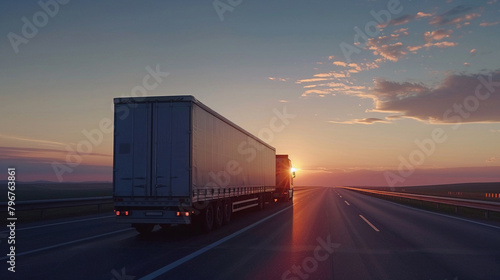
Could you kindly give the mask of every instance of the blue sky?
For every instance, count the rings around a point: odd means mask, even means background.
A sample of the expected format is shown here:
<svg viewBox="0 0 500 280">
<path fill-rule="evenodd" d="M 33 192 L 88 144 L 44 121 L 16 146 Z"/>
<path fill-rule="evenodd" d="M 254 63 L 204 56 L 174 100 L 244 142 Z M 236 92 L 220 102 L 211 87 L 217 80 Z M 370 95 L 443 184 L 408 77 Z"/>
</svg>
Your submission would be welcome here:
<svg viewBox="0 0 500 280">
<path fill-rule="evenodd" d="M 500 40 L 498 36 L 500 5 L 498 1 L 222 1 L 42 1 L 48 6 L 49 13 L 36 1 L 1 2 L 0 79 L 0 166 L 17 165 L 26 180 L 56 180 L 71 181 L 111 179 L 112 135 L 101 130 L 102 136 L 86 153 L 78 152 L 78 145 L 89 140 L 85 133 L 99 130 L 101 122 L 112 118 L 112 101 L 114 97 L 135 95 L 151 72 L 161 73 L 156 78 L 152 77 L 145 95 L 173 95 L 190 94 L 257 136 L 280 111 L 294 115 L 284 129 L 274 133 L 269 142 L 281 153 L 289 153 L 300 171 L 297 183 L 321 185 L 361 184 L 388 185 L 387 174 L 395 174 L 402 178 L 395 185 L 465 181 L 500 181 L 500 157 L 500 91 L 494 81 L 500 81 Z M 419 172 L 405 177 L 401 167 L 418 147 L 414 142 L 431 138 L 435 129 L 443 129 L 446 139 L 428 155 L 411 166 Z M 489 89 L 483 85 L 481 101 L 474 93 L 482 78 L 494 83 Z M 468 109 L 461 116 L 454 110 L 444 118 L 445 112 L 465 102 Z M 54 162 L 68 168 L 61 178 L 56 175 Z M 342 47 L 357 51 L 346 57 Z M 37 29 L 28 31 L 26 21 Z M 384 19 L 381 23 L 374 14 Z"/>
</svg>

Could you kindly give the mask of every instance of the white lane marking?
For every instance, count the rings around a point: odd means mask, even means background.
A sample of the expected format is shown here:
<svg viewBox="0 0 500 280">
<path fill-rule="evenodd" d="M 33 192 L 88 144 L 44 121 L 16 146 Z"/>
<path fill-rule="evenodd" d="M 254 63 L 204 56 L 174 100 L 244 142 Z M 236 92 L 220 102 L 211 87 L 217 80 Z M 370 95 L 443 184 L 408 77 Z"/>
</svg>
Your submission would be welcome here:
<svg viewBox="0 0 500 280">
<path fill-rule="evenodd" d="M 237 236 L 254 227 L 291 208 L 293 206 L 289 206 L 275 213 L 240 230 L 217 241 L 209 245 L 186 256 L 163 267 L 147 275 L 140 278 L 139 280 L 148 280 L 153 279 L 160 276 L 165 273 L 177 267 L 194 258 L 227 241 Z"/>
<path fill-rule="evenodd" d="M 350 205 L 346 200 L 345 202 L 349 207 Z"/>
<path fill-rule="evenodd" d="M 49 224 L 42 225 L 36 226 L 27 227 L 23 228 L 16 228 L 16 231 L 19 231 L 32 229 L 46 227 L 72 223 L 81 222 L 87 221 L 100 219 L 111 218 L 116 217 L 113 215 L 109 216 L 99 217 L 84 219 L 83 219 L 71 221 L 61 222 Z M 2 231 L 2 233 L 4 232 L 8 232 L 6 231 Z"/>
<path fill-rule="evenodd" d="M 381 231 L 376 227 L 362 215 L 358 215 L 369 225 L 377 232 Z"/>
<path fill-rule="evenodd" d="M 16 253 L 16 256 L 21 256 L 39 252 L 64 246 L 77 243 L 94 239 L 126 231 L 132 230 L 134 228 L 128 228 L 120 230 L 119 230 L 89 237 L 71 241 L 54 245 L 41 248 L 24 252 L 20 253 Z M 5 260 L 9 257 L 2 257 L 0 260 Z"/>
</svg>

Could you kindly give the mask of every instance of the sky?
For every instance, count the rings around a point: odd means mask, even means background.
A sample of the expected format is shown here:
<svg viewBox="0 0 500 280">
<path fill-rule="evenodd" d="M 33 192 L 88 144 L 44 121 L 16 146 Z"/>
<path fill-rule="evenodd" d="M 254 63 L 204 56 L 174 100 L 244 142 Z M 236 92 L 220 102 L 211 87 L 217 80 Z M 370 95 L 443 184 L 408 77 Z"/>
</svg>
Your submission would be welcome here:
<svg viewBox="0 0 500 280">
<path fill-rule="evenodd" d="M 348 1 L 291 0 L 273 1 L 226 0 L 206 1 L 94 1 L 43 0 L 39 1 L 1 1 L 0 9 L 0 168 L 16 167 L 19 181 L 112 181 L 113 97 L 175 95 L 193 95 L 203 103 L 275 147 L 278 154 L 289 154 L 297 171 L 295 185 L 400 186 L 471 182 L 500 182 L 500 4 L 498 0 L 474 1 L 443 0 L 439 1 L 356 0 Z"/>
</svg>

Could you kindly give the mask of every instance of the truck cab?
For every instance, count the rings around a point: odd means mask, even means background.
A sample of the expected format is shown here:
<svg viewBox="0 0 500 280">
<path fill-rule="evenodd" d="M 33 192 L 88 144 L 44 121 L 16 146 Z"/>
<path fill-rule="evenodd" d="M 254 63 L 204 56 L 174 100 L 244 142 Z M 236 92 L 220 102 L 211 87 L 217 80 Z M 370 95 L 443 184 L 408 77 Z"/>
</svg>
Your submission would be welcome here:
<svg viewBox="0 0 500 280">
<path fill-rule="evenodd" d="M 289 159 L 288 155 L 276 155 L 276 189 L 274 195 L 275 200 L 282 201 L 289 201 L 293 199 L 293 178 L 295 178 L 295 172 L 292 166 L 291 160 Z"/>
</svg>

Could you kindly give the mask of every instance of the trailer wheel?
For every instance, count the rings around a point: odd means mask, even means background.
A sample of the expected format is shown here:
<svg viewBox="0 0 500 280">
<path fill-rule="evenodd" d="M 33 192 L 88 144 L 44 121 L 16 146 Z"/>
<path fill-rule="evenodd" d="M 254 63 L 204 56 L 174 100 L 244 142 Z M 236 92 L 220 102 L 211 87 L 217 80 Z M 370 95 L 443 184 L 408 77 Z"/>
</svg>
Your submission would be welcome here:
<svg viewBox="0 0 500 280">
<path fill-rule="evenodd" d="M 202 230 L 205 232 L 209 232 L 213 229 L 214 223 L 214 210 L 212 202 L 211 204 L 210 202 L 202 212 L 201 221 Z"/>
<path fill-rule="evenodd" d="M 222 201 L 218 201 L 215 203 L 214 216 L 214 226 L 217 228 L 221 227 L 223 223 L 224 217 L 223 205 Z"/>
<path fill-rule="evenodd" d="M 145 235 L 150 234 L 152 231 L 155 225 L 153 224 L 132 224 L 132 228 L 133 226 L 140 234 Z"/>
<path fill-rule="evenodd" d="M 228 224 L 230 222 L 232 213 L 232 205 L 231 200 L 227 200 L 223 202 L 223 215 L 224 213 L 223 222 L 224 224 Z"/>
</svg>

